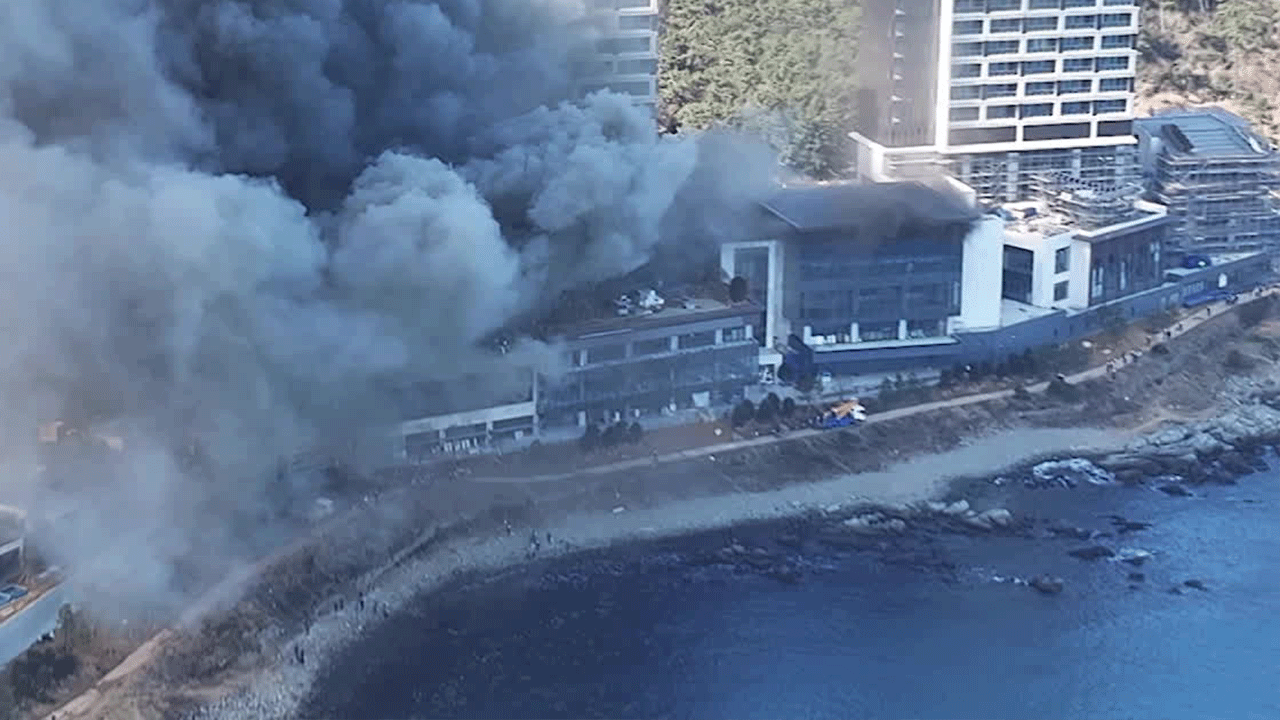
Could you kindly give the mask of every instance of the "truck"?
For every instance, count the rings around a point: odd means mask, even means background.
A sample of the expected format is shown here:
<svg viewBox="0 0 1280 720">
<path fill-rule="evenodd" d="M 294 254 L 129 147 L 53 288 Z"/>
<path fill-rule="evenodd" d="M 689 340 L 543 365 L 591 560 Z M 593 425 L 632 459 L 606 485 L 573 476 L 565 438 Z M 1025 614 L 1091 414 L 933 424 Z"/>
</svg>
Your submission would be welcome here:
<svg viewBox="0 0 1280 720">
<path fill-rule="evenodd" d="M 833 405 L 820 415 L 814 419 L 813 424 L 815 428 L 828 429 L 852 426 L 860 423 L 866 420 L 866 409 L 857 399 L 851 399 Z"/>
</svg>

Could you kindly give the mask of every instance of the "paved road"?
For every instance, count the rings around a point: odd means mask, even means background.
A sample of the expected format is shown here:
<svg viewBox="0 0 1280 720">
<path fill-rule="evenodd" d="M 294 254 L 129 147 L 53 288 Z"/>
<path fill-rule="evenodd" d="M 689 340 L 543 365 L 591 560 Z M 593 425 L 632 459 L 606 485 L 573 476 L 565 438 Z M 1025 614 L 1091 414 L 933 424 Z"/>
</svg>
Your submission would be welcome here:
<svg viewBox="0 0 1280 720">
<path fill-rule="evenodd" d="M 658 456 L 656 463 L 668 463 L 815 436 L 834 431 L 819 429 L 803 429 L 789 432 L 780 436 L 770 435 L 709 445 Z M 575 477 L 599 475 L 654 466 L 655 458 L 646 457 L 595 466 L 569 472 L 518 477 L 470 477 L 471 482 L 490 483 L 529 483 L 557 481 Z M 870 424 L 908 417 L 941 409 L 967 406 L 1013 396 L 1012 389 L 963 396 L 939 401 L 908 406 L 870 415 L 865 422 Z M 1170 329 L 1173 338 L 1184 335 L 1205 322 L 1239 306 L 1220 302 L 1197 308 L 1191 315 L 1177 322 Z M 1072 384 L 1105 376 L 1108 371 L 1107 363 L 1069 376 L 1066 380 Z M 1048 381 L 1026 386 L 1029 393 L 1043 393 L 1048 387 Z M 1268 288 L 1262 295 L 1274 295 L 1280 290 Z M 1241 303 L 1254 299 L 1251 294 L 1240 297 Z M 1181 324 L 1182 330 L 1175 330 Z"/>
<path fill-rule="evenodd" d="M 6 664 L 24 652 L 43 636 L 56 628 L 60 609 L 67 600 L 64 586 L 60 584 L 54 587 L 0 625 L 0 665 Z"/>
</svg>

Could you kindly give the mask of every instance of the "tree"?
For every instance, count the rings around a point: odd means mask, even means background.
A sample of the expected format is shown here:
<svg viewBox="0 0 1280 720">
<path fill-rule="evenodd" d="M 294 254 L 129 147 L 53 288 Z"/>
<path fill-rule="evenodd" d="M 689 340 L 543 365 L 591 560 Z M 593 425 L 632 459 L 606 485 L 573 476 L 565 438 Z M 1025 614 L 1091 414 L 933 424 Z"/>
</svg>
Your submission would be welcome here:
<svg viewBox="0 0 1280 720">
<path fill-rule="evenodd" d="M 730 300 L 735 303 L 742 302 L 746 300 L 748 296 L 749 287 L 745 278 L 741 276 L 736 276 L 730 281 L 728 289 Z"/>
<path fill-rule="evenodd" d="M 767 424 L 772 422 L 776 416 L 776 407 L 766 402 L 762 401 L 756 408 L 755 419 L 759 422 Z"/>
<path fill-rule="evenodd" d="M 636 444 L 640 442 L 643 436 L 643 429 L 639 422 L 632 422 L 628 428 L 628 438 L 629 442 Z"/>
<path fill-rule="evenodd" d="M 755 407 L 751 401 L 745 399 L 735 407 L 731 417 L 731 422 L 734 427 L 740 427 L 750 422 L 755 415 Z"/>
<path fill-rule="evenodd" d="M 788 418 L 792 416 L 796 409 L 796 403 L 791 397 L 787 397 L 781 402 L 780 413 L 783 418 Z"/>
<path fill-rule="evenodd" d="M 857 40 L 860 27 L 857 0 L 668 0 L 664 21 L 663 56 L 659 79 L 664 120 L 668 127 L 702 129 L 718 125 L 745 128 L 759 134 L 778 150 L 784 166 L 815 178 L 832 178 L 844 173 L 850 162 L 847 132 L 855 126 Z"/>
</svg>

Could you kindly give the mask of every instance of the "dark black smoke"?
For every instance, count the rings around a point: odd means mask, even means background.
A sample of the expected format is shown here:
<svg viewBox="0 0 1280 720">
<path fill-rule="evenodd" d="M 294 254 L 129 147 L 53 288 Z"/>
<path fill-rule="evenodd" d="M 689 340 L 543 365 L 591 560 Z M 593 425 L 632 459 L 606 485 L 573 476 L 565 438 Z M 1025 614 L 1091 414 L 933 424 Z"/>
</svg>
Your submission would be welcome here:
<svg viewBox="0 0 1280 720">
<path fill-rule="evenodd" d="M 499 395 L 520 381 L 513 364 L 538 364 L 551 354 L 530 343 L 501 361 L 476 351 L 476 342 L 563 287 L 630 271 L 646 261 L 660 242 L 692 247 L 727 231 L 769 183 L 770 164 L 762 154 L 725 138 L 659 137 L 649 117 L 620 96 L 599 95 L 574 103 L 570 62 L 592 38 L 575 21 L 581 9 L 557 0 L 9 0 L 0 7 L 0 262 L 5 287 L 0 416 L 9 432 L 7 494 L 39 511 L 53 501 L 47 483 L 33 482 L 31 442 L 39 418 L 112 419 L 129 431 L 125 467 L 117 476 L 81 480 L 67 502 L 82 509 L 74 530 L 60 533 L 54 551 L 117 608 L 176 598 L 174 562 L 239 552 L 246 518 L 260 517 L 276 459 L 301 447 L 383 438 L 395 404 L 381 389 L 395 382 L 481 372 Z M 180 450 L 197 438 L 208 467 L 194 474 Z"/>
</svg>

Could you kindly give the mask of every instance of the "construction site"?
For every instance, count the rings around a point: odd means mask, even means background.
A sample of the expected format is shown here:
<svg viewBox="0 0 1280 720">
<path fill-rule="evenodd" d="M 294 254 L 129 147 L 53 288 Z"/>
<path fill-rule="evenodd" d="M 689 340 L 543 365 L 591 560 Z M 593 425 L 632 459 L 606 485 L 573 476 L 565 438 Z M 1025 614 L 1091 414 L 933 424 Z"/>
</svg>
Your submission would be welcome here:
<svg viewBox="0 0 1280 720">
<path fill-rule="evenodd" d="M 1136 121 L 1144 174 L 1152 199 L 1168 207 L 1177 223 L 1170 235 L 1170 248 L 1201 253 L 1273 250 L 1280 245 L 1280 151 L 1264 137 L 1252 131 L 1242 119 L 1216 108 L 1187 111 L 1170 111 Z"/>
</svg>

